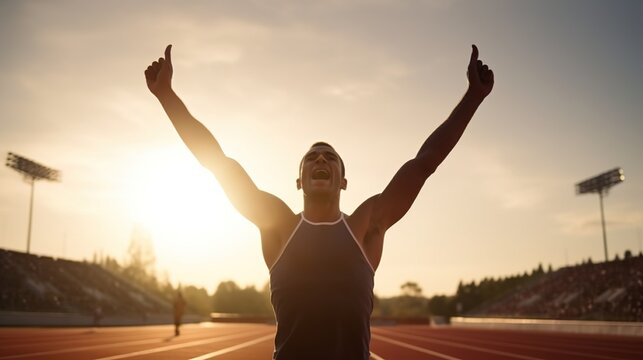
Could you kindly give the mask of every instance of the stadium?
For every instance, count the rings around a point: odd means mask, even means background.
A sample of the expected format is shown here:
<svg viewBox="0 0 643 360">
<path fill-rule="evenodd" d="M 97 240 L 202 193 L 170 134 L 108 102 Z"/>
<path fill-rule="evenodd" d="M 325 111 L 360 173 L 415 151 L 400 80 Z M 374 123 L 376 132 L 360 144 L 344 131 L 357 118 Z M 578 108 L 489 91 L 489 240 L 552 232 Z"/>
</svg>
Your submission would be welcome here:
<svg viewBox="0 0 643 360">
<path fill-rule="evenodd" d="M 471 309 L 456 316 L 448 316 L 449 306 L 441 308 L 436 305 L 438 298 L 427 299 L 409 293 L 395 298 L 381 299 L 372 317 L 372 359 L 483 359 L 516 358 L 539 359 L 638 359 L 643 353 L 641 344 L 643 309 L 643 255 L 632 256 L 628 254 L 621 259 L 595 264 L 589 262 L 552 271 L 534 269 L 531 274 L 461 285 L 451 301 L 453 307 Z M 2 283 L 0 322 L 1 359 L 26 358 L 69 358 L 116 359 L 134 357 L 187 359 L 238 359 L 271 358 L 274 338 L 274 318 L 248 300 L 248 293 L 233 284 L 222 284 L 210 300 L 217 300 L 216 309 L 238 311 L 225 316 L 221 313 L 208 314 L 188 306 L 182 336 L 172 336 L 172 292 L 136 281 L 121 271 L 109 270 L 97 263 L 71 261 L 1 249 Z M 198 304 L 197 293 L 183 289 L 188 304 Z M 101 319 L 94 318 L 96 307 L 103 309 Z"/>
<path fill-rule="evenodd" d="M 0 1 L 0 109 L 0 149 L 7 165 L 0 169 L 0 359 L 229 359 L 322 360 L 523 359 L 643 359 L 643 146 L 641 45 L 643 2 L 634 0 L 541 2 L 429 0 L 255 1 L 182 1 L 92 2 L 72 0 L 32 1 Z"/>
</svg>

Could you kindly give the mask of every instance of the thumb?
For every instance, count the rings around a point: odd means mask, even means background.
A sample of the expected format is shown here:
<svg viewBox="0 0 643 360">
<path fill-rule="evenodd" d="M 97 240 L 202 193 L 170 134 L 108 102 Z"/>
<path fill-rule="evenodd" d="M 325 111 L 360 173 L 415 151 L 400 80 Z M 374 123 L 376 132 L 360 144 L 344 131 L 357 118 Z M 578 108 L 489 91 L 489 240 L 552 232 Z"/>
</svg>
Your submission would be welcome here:
<svg viewBox="0 0 643 360">
<path fill-rule="evenodd" d="M 165 60 L 171 64 L 171 50 L 172 46 L 171 44 L 167 46 L 165 50 Z"/>
<path fill-rule="evenodd" d="M 471 54 L 469 66 L 471 66 L 475 67 L 478 59 L 478 49 L 476 45 L 474 43 L 472 46 L 472 52 Z"/>
</svg>

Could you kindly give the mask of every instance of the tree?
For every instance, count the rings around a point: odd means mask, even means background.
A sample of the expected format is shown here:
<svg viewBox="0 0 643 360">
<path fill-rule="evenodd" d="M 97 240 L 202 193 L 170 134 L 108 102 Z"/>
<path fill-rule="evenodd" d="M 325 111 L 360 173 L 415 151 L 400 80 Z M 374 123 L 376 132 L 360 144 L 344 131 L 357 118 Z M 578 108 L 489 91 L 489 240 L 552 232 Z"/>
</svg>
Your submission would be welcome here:
<svg viewBox="0 0 643 360">
<path fill-rule="evenodd" d="M 248 286 L 242 289 L 233 281 L 224 281 L 219 284 L 212 298 L 213 309 L 215 312 L 232 313 L 254 315 L 264 315 L 268 316 L 273 314 L 269 296 L 269 287 L 266 283 L 261 292 L 257 290 L 254 286 Z"/>
<path fill-rule="evenodd" d="M 237 297 L 240 290 L 239 286 L 233 281 L 222 281 L 218 286 L 212 298 L 212 307 L 215 312 L 229 313 L 233 313 L 238 312 L 239 306 L 238 308 Z"/>
<path fill-rule="evenodd" d="M 123 274 L 136 282 L 156 288 L 157 283 L 155 275 L 155 263 L 156 259 L 152 240 L 150 235 L 141 225 L 136 225 L 133 230 L 127 252 L 128 254 L 125 264 Z"/>
<path fill-rule="evenodd" d="M 453 298 L 445 295 L 435 295 L 430 299 L 428 304 L 430 313 L 431 315 L 446 316 L 451 316 L 455 312 Z"/>
<path fill-rule="evenodd" d="M 407 281 L 407 282 L 401 285 L 402 294 L 406 296 L 409 296 L 418 297 L 422 295 L 422 290 L 420 286 L 415 282 L 413 282 Z"/>
<path fill-rule="evenodd" d="M 189 285 L 181 288 L 182 293 L 188 307 L 196 312 L 201 315 L 209 315 L 212 311 L 212 304 L 211 299 L 209 295 L 205 289 L 196 287 L 191 285 Z"/>
<path fill-rule="evenodd" d="M 399 296 L 388 299 L 381 299 L 379 302 L 379 311 L 382 316 L 390 316 L 400 318 L 415 318 L 428 316 L 428 308 L 427 299 L 423 296 L 421 287 L 415 282 L 408 281 L 400 286 L 402 294 Z"/>
<path fill-rule="evenodd" d="M 535 272 L 535 274 L 536 275 L 540 275 L 544 274 L 544 270 L 542 264 L 543 263 L 539 263 L 538 267 L 534 272 L 534 273 L 531 274 L 534 275 Z"/>
</svg>

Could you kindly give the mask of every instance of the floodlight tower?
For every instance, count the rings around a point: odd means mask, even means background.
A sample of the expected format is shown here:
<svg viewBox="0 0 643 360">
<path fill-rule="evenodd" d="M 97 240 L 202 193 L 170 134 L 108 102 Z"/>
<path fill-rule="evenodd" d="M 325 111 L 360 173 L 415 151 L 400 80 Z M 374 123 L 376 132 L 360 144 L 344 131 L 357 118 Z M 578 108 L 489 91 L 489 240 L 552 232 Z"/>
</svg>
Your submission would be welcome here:
<svg viewBox="0 0 643 360">
<path fill-rule="evenodd" d="M 603 204 L 603 196 L 607 195 L 609 188 L 624 181 L 624 174 L 622 168 L 616 168 L 576 184 L 576 191 L 577 195 L 588 193 L 598 193 L 599 196 L 603 237 L 605 258 L 606 263 L 608 260 L 608 255 L 605 224 Z"/>
<path fill-rule="evenodd" d="M 34 189 L 35 181 L 38 180 L 60 181 L 61 173 L 57 170 L 55 170 L 13 153 L 9 152 L 6 161 L 6 166 L 12 168 L 22 174 L 24 178 L 31 186 L 31 191 L 29 215 L 27 242 L 27 253 L 30 253 L 30 248 L 31 232 L 33 207 Z"/>
</svg>

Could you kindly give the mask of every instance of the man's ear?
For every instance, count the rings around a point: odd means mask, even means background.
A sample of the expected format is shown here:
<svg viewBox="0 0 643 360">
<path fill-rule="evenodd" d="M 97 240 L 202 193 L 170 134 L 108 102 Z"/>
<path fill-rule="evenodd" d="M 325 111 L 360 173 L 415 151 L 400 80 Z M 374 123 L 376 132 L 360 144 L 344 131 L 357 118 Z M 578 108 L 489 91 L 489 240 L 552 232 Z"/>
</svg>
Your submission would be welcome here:
<svg viewBox="0 0 643 360">
<path fill-rule="evenodd" d="M 344 178 L 341 182 L 341 188 L 342 190 L 346 190 L 347 188 L 347 179 Z"/>
<path fill-rule="evenodd" d="M 296 178 L 296 184 L 297 190 L 301 190 L 301 181 L 299 177 L 297 180 Z"/>
</svg>

